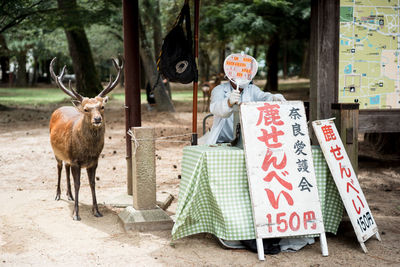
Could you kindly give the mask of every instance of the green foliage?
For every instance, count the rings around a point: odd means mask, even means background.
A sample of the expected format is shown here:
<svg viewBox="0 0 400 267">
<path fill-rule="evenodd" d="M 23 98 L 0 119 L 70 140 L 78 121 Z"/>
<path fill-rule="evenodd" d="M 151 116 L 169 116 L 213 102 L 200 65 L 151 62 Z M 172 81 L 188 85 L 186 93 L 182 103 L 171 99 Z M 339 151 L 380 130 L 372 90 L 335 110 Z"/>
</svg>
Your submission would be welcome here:
<svg viewBox="0 0 400 267">
<path fill-rule="evenodd" d="M 201 45 L 211 48 L 227 44 L 229 51 L 236 52 L 247 50 L 250 54 L 249 49 L 257 46 L 260 51 L 257 58 L 259 61 L 264 57 L 264 53 L 268 47 L 271 36 L 278 34 L 281 41 L 287 43 L 288 53 L 288 58 L 293 62 L 299 66 L 303 58 L 304 42 L 309 36 L 310 0 L 251 0 L 241 1 L 237 0 L 223 1 L 210 1 L 202 1 L 200 29 L 201 31 L 201 39 L 205 40 Z"/>
<path fill-rule="evenodd" d="M 65 63 L 72 72 L 71 59 L 64 31 L 62 27 L 72 25 L 78 21 L 83 24 L 91 47 L 95 64 L 103 81 L 107 80 L 110 71 L 114 73 L 110 58 L 123 53 L 122 12 L 122 0 L 77 0 L 77 7 L 68 10 L 66 19 L 62 19 L 62 15 L 58 9 L 57 0 L 13 0 L 0 3 L 0 32 L 5 36 L 8 47 L 8 56 L 12 56 L 21 51 L 27 51 L 39 61 L 48 62 L 52 57 L 57 56 L 57 70 Z M 200 11 L 200 49 L 207 54 L 211 61 L 211 74 L 215 74 L 219 70 L 218 61 L 222 49 L 226 47 L 226 53 L 245 51 L 250 54 L 257 52 L 257 60 L 263 65 L 270 38 L 273 34 L 278 33 L 280 40 L 286 42 L 288 65 L 295 70 L 299 69 L 303 59 L 304 45 L 309 36 L 310 0 L 202 0 Z M 162 38 L 171 29 L 184 2 L 183 0 L 159 0 L 162 30 Z M 139 0 L 139 5 L 148 40 L 153 40 L 152 18 L 156 15 L 151 13 L 152 9 L 144 7 L 143 0 Z M 148 0 L 144 1 L 154 7 L 156 0 Z M 189 1 L 192 14 L 194 13 L 193 1 Z M 283 56 L 281 52 L 279 57 L 281 68 Z M 194 20 L 192 15 L 192 25 Z M 11 62 L 16 61 L 11 58 Z"/>
<path fill-rule="evenodd" d="M 34 0 L 14 0 L 12 1 L 2 1 L 2 4 L 0 6 L 0 21 L 2 22 L 0 25 L 0 33 L 3 33 L 12 28 L 17 26 L 21 23 L 26 20 L 30 20 L 33 24 L 41 24 L 48 14 L 55 12 L 56 8 L 56 1 Z"/>
</svg>

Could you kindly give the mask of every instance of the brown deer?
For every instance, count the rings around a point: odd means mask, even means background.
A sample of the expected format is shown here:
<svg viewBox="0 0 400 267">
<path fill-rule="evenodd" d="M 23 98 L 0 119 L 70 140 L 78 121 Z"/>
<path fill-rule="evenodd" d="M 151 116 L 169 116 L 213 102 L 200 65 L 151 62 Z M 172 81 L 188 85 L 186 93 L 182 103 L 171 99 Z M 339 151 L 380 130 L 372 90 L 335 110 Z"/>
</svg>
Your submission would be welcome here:
<svg viewBox="0 0 400 267">
<path fill-rule="evenodd" d="M 203 112 L 205 112 L 209 111 L 210 102 L 211 94 L 212 90 L 221 83 L 222 79 L 223 79 L 224 75 L 223 73 L 220 73 L 216 75 L 214 80 L 210 81 L 205 81 L 201 83 L 201 89 L 203 93 Z"/>
<path fill-rule="evenodd" d="M 78 197 L 80 186 L 80 182 L 81 168 L 86 168 L 92 195 L 93 204 L 92 209 L 94 216 L 99 217 L 103 217 L 98 208 L 95 190 L 95 175 L 99 156 L 103 148 L 104 144 L 105 123 L 104 118 L 104 107 L 109 98 L 106 95 L 114 89 L 118 83 L 120 78 L 123 66 L 123 60 L 119 66 L 117 59 L 113 59 L 113 63 L 118 72 L 114 82 L 110 77 L 110 81 L 105 89 L 97 96 L 93 98 L 83 97 L 71 87 L 71 82 L 69 82 L 69 90 L 62 82 L 66 67 L 64 66 L 59 77 L 54 73 L 53 68 L 56 58 L 50 62 L 50 72 L 58 87 L 73 99 L 72 101 L 74 106 L 67 106 L 61 107 L 54 111 L 50 120 L 50 139 L 54 154 L 57 161 L 58 175 L 58 180 L 56 196 L 56 200 L 60 199 L 60 184 L 63 161 L 65 165 L 67 180 L 67 195 L 69 200 L 74 200 L 72 196 L 70 182 L 70 169 L 74 180 L 75 198 L 73 220 L 80 220 L 78 202 Z"/>
</svg>

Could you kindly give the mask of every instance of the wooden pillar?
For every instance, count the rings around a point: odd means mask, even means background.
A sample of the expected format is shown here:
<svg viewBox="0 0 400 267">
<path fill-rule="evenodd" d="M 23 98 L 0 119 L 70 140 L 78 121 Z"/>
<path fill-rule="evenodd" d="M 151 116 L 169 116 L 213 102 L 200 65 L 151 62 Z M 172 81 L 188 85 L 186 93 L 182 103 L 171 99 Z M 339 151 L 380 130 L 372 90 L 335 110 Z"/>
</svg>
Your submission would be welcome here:
<svg viewBox="0 0 400 267">
<path fill-rule="evenodd" d="M 125 100 L 126 142 L 127 179 L 127 191 L 128 195 L 132 195 L 132 156 L 131 139 L 127 132 L 132 127 L 137 126 L 141 126 L 140 94 L 140 77 L 139 54 L 139 41 L 138 18 L 139 12 L 138 1 L 123 0 L 123 23 L 124 45 L 124 51 L 125 65 L 124 70 Z"/>
<path fill-rule="evenodd" d="M 335 124 L 337 128 L 345 148 L 348 155 L 352 164 L 354 170 L 357 175 L 358 171 L 358 132 L 359 104 L 357 103 L 352 104 L 338 103 L 331 104 L 335 114 Z"/>
<path fill-rule="evenodd" d="M 310 113 L 311 121 L 322 119 L 327 119 L 332 117 L 331 103 L 337 103 L 338 81 L 339 40 L 339 22 L 340 0 L 311 0 L 311 25 L 310 48 L 310 64 L 311 68 L 310 79 Z M 317 139 L 313 135 L 313 143 L 318 144 Z"/>
</svg>

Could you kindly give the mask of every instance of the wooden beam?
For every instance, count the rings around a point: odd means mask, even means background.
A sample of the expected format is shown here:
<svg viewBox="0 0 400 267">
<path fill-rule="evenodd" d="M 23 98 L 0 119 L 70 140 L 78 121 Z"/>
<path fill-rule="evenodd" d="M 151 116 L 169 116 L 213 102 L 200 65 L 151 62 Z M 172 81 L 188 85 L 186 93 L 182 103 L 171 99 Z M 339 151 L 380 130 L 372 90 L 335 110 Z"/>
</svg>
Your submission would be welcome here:
<svg viewBox="0 0 400 267">
<path fill-rule="evenodd" d="M 400 110 L 360 110 L 359 119 L 359 133 L 375 133 L 396 132 L 400 132 Z"/>
<path fill-rule="evenodd" d="M 335 123 L 340 136 L 349 158 L 352 164 L 354 170 L 357 175 L 358 171 L 358 141 L 359 107 L 359 103 L 335 103 L 331 105 L 334 112 L 335 118 Z"/>
</svg>

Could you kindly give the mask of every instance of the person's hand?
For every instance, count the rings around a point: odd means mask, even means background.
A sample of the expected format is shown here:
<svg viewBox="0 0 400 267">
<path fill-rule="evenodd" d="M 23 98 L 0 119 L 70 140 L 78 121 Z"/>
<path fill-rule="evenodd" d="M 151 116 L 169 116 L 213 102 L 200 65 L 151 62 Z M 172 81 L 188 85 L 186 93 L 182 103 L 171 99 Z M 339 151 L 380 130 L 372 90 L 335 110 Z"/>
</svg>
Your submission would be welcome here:
<svg viewBox="0 0 400 267">
<path fill-rule="evenodd" d="M 240 99 L 240 91 L 236 89 L 232 91 L 228 99 L 228 103 L 231 108 L 234 104 L 238 104 L 238 103 Z"/>
<path fill-rule="evenodd" d="M 282 94 L 273 94 L 272 99 L 272 101 L 277 101 L 286 102 L 286 100 Z"/>
</svg>

